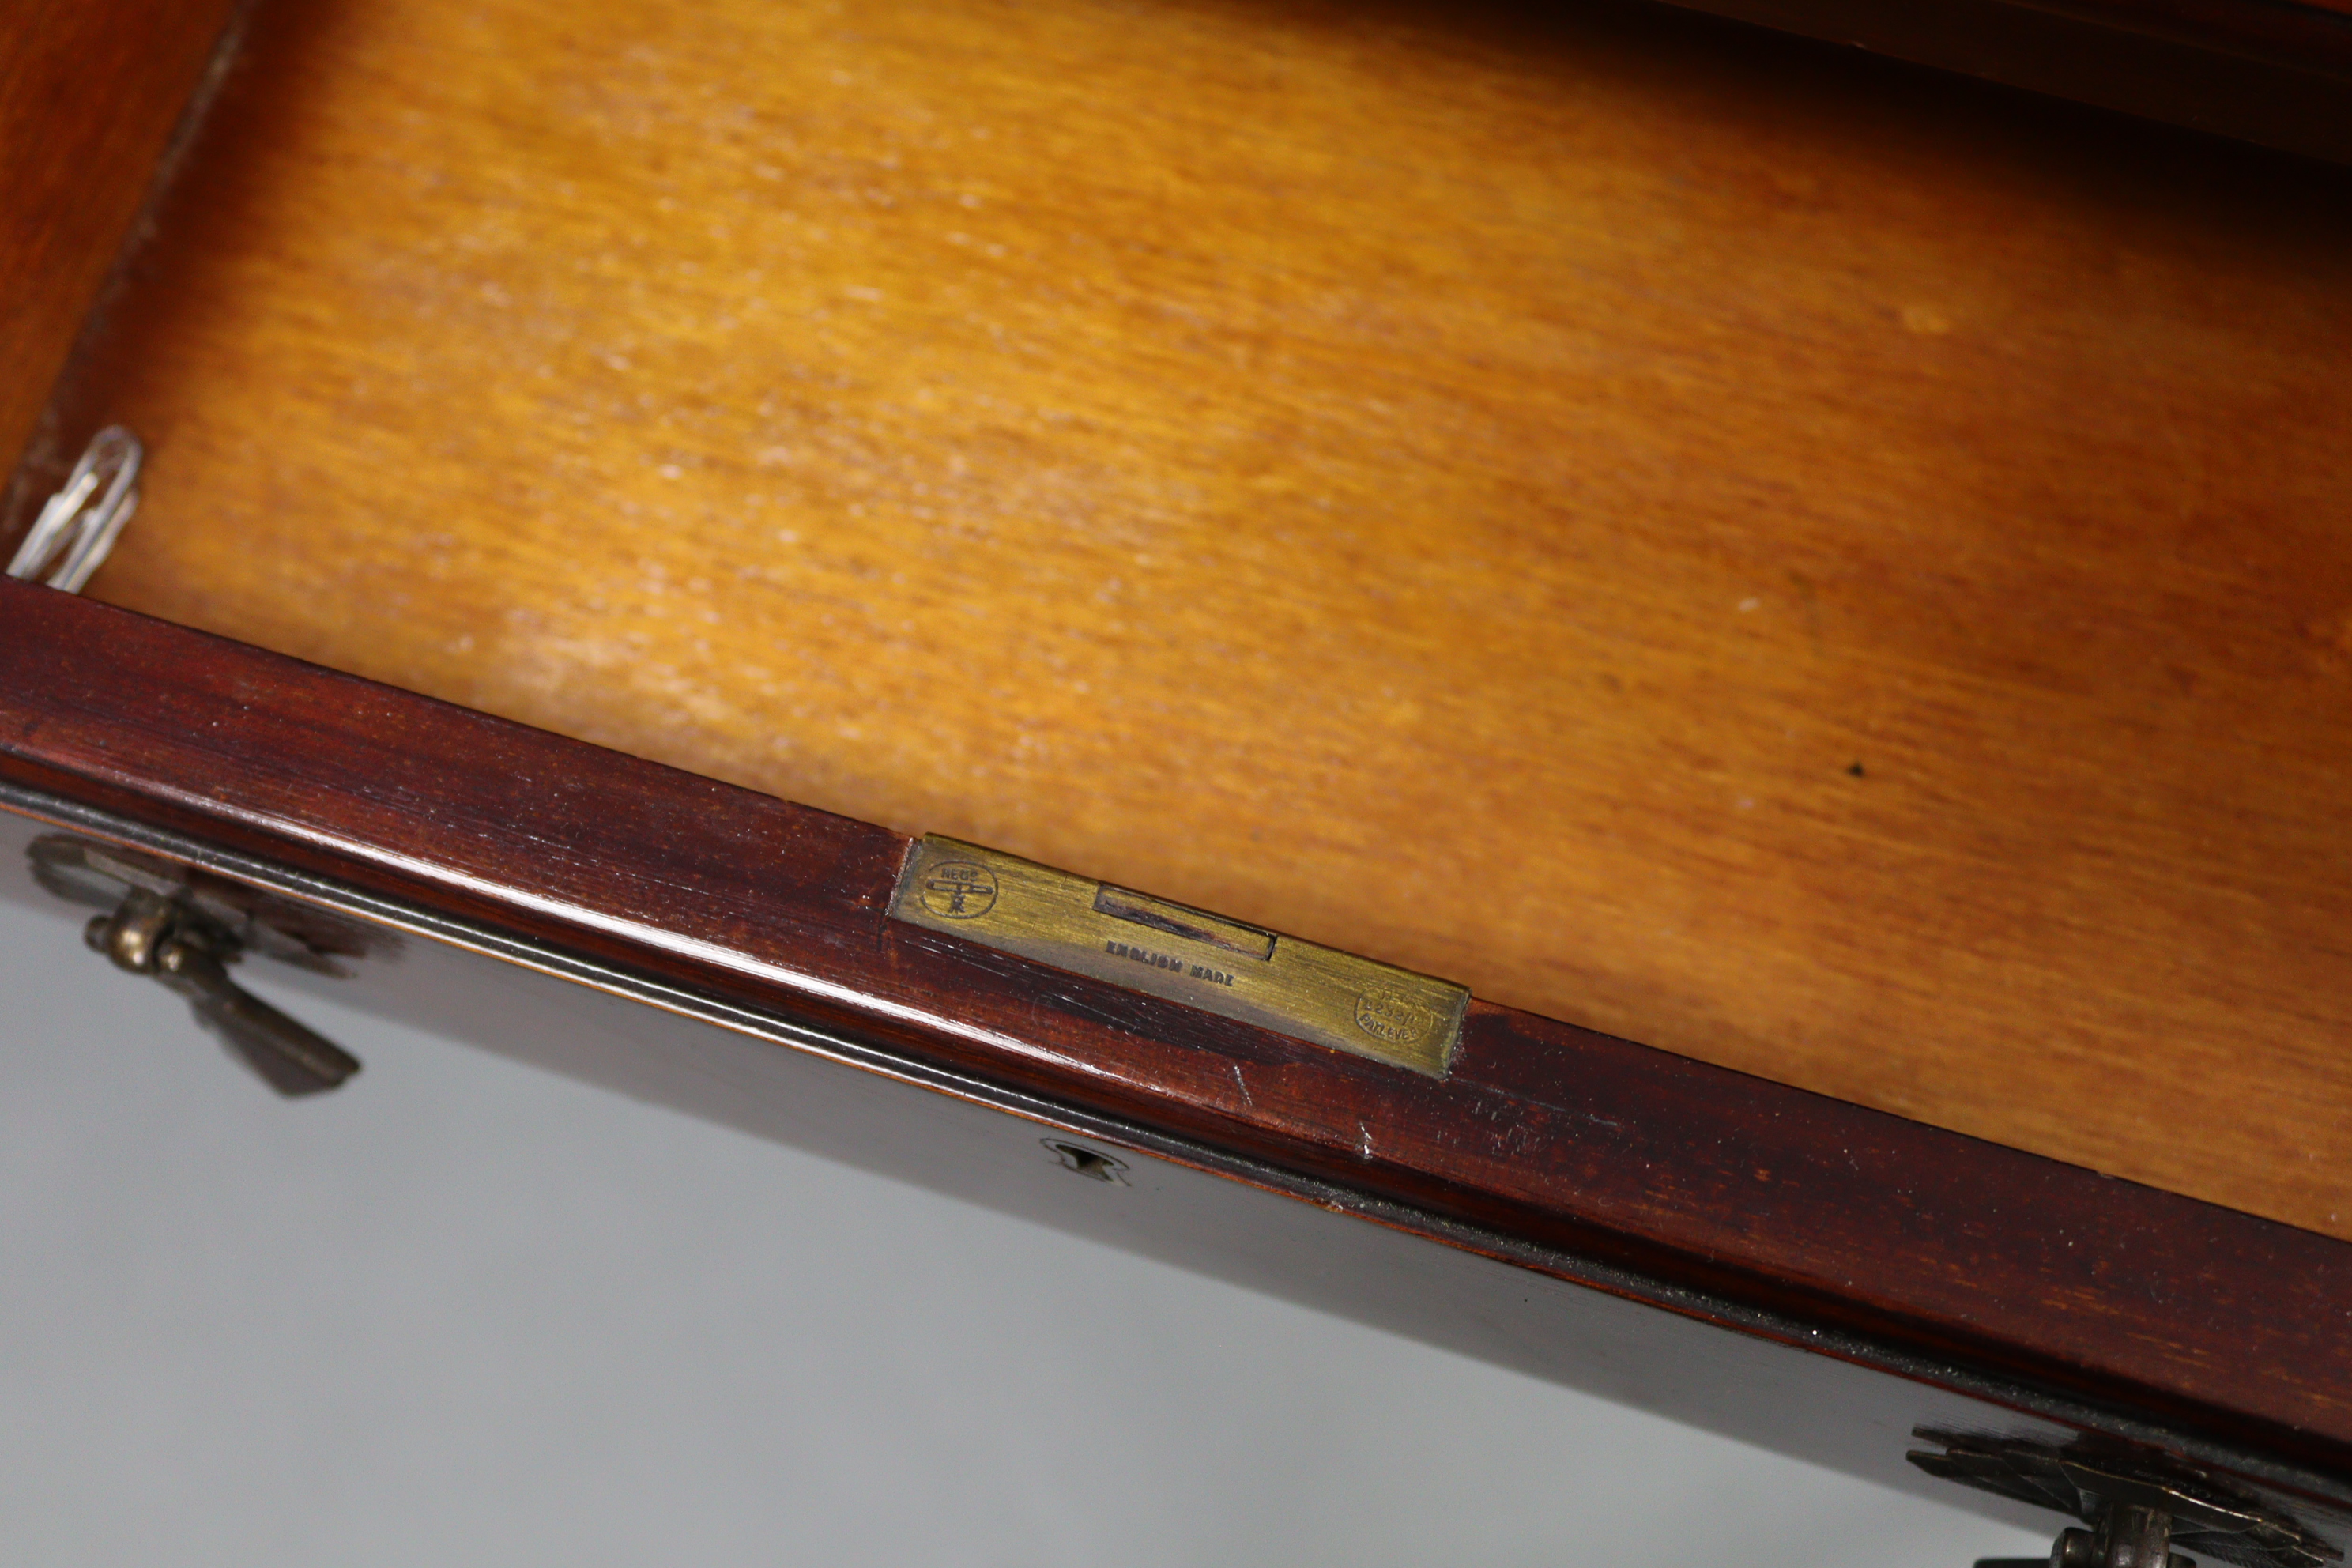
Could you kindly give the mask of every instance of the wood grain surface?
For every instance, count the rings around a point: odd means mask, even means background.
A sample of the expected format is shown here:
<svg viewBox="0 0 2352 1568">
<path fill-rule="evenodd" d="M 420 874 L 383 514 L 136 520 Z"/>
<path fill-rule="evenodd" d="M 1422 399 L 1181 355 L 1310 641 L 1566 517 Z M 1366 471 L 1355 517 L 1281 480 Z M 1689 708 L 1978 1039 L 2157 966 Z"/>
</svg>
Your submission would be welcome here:
<svg viewBox="0 0 2352 1568">
<path fill-rule="evenodd" d="M 2340 1237 L 2352 1236 L 2352 177 L 1669 13 L 1532 13 L 1224 0 L 653 5 L 326 0 L 268 13 L 103 357 L 72 395 L 77 419 L 128 418 L 154 447 L 145 510 L 92 590 L 98 597 L 900 829 L 946 832 L 1465 982 L 1481 996 Z"/>
<path fill-rule="evenodd" d="M 2352 1245 L 1498 1006 L 1475 1002 L 1444 1079 L 1318 1046 L 886 917 L 908 840 L 884 830 L 41 588 L 0 581 L 0 781 L 45 793 L 0 804 L 33 815 L 83 805 L 191 838 L 193 853 L 261 856 L 268 885 L 322 873 L 331 907 L 354 911 L 368 893 L 398 900 L 374 915 L 419 937 L 436 915 L 473 921 L 480 942 L 521 942 L 641 976 L 681 1011 L 815 1024 L 894 1058 L 873 1066 L 1030 1097 L 1049 1120 L 1106 1113 L 1143 1132 L 1333 1185 L 1328 1203 L 1423 1237 L 1444 1236 L 1497 1257 L 1819 1354 L 1822 1364 L 1772 1385 L 1789 1402 L 1851 1385 L 1839 1361 L 2055 1418 L 2101 1449 L 2152 1441 L 2195 1463 L 2278 1484 L 2339 1539 L 2352 1539 Z M 656 1101 L 674 1097 L 754 1125 L 767 1074 L 721 1070 L 648 1020 L 604 1071 Z M 1840 1445 L 1895 1464 L 1913 1422 L 1898 1419 L 1840 1436 Z M 392 989 L 434 984 L 390 943 L 364 962 Z M 440 997 L 464 1027 L 488 1027 L 517 1002 L 476 994 L 486 1014 Z M 1691 1378 L 1685 1365 L 1633 1369 L 1639 1400 Z M 1311 1279 L 1331 1259 L 1308 1252 L 1280 1266 Z M 1433 1314 L 1475 1310 L 1440 1292 Z"/>
<path fill-rule="evenodd" d="M 236 0 L 0 0 L 0 448 L 11 465 L 29 442 L 61 368 L 157 174 L 159 162 L 236 5 Z"/>
</svg>

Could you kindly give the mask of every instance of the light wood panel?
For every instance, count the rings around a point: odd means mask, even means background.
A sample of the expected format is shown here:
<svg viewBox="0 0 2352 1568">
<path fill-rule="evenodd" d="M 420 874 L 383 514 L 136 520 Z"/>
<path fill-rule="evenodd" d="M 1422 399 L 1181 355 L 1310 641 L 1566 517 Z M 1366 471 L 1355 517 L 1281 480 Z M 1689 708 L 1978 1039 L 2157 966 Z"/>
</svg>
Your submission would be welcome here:
<svg viewBox="0 0 2352 1568">
<path fill-rule="evenodd" d="M 2352 1236 L 2352 929 L 2346 795 L 2352 672 L 2352 185 L 2343 175 L 1673 16 L 1059 0 L 890 6 L 343 0 L 271 16 L 80 415 L 131 419 L 154 445 L 148 502 L 98 596 L 900 828 L 947 831 L 1462 980 L 1479 994 L 2341 1236 Z"/>
</svg>

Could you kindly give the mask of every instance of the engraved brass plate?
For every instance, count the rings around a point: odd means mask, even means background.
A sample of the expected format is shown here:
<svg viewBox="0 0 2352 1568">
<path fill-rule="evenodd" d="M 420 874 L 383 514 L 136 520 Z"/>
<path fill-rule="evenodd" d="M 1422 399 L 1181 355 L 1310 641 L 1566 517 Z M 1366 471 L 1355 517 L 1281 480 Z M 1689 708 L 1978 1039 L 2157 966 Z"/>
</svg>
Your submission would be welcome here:
<svg viewBox="0 0 2352 1568">
<path fill-rule="evenodd" d="M 1462 986 L 935 835 L 915 845 L 900 875 L 890 910 L 891 917 L 1287 1035 L 1442 1078 L 1450 1066 L 1470 994 Z"/>
</svg>

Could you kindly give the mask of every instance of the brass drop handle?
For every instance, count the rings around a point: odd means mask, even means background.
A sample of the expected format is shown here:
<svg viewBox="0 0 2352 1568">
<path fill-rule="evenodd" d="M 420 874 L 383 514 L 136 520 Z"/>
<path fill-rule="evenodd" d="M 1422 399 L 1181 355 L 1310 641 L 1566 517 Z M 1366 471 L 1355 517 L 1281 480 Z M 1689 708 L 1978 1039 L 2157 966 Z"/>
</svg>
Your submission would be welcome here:
<svg viewBox="0 0 2352 1568">
<path fill-rule="evenodd" d="M 2097 1529 L 2067 1528 L 2057 1536 L 2051 1555 L 2046 1559 L 1978 1559 L 1973 1568 L 2197 1568 L 2194 1559 L 2170 1550 L 2173 1517 L 2165 1510 L 2127 1503 L 2110 1503 L 2097 1510 Z"/>
<path fill-rule="evenodd" d="M 113 914 L 94 917 L 84 930 L 87 943 L 126 972 L 150 976 L 188 1001 L 197 1022 L 282 1095 L 303 1096 L 335 1089 L 361 1069 L 358 1059 L 297 1020 L 236 985 L 227 975 L 226 964 L 238 955 L 237 942 L 226 930 L 182 903 L 134 887 Z"/>
<path fill-rule="evenodd" d="M 2021 1502 L 2061 1511 L 2091 1527 L 2063 1529 L 2046 1559 L 1979 1559 L 1974 1568 L 2189 1568 L 2215 1561 L 2240 1568 L 2332 1568 L 2345 1562 L 2345 1553 L 2276 1500 L 2237 1481 L 2221 1479 L 2153 1446 L 2106 1445 L 2086 1436 L 2060 1446 L 2035 1438 L 1967 1435 L 1920 1426 L 1912 1435 L 1943 1447 L 1910 1451 L 1907 1461 L 1929 1475 Z"/>
</svg>

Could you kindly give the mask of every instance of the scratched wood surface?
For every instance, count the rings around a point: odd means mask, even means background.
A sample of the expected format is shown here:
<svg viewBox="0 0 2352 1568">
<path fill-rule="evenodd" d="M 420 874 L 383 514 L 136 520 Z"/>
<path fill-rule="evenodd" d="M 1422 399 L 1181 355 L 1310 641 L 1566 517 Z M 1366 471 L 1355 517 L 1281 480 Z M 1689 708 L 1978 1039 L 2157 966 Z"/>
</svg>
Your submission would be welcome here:
<svg viewBox="0 0 2352 1568">
<path fill-rule="evenodd" d="M 96 596 L 892 826 L 948 832 L 1464 981 L 1484 996 L 2346 1237 L 2352 1220 L 2352 179 L 2337 173 L 1665 13 L 1519 14 L 1242 0 L 543 5 L 530 0 L 328 0 L 265 19 L 75 416 L 130 419 L 154 447 L 146 505 Z"/>
</svg>

